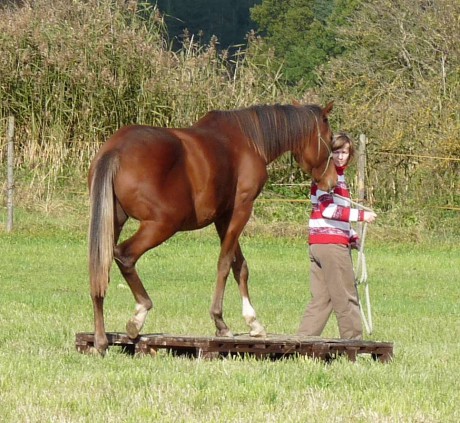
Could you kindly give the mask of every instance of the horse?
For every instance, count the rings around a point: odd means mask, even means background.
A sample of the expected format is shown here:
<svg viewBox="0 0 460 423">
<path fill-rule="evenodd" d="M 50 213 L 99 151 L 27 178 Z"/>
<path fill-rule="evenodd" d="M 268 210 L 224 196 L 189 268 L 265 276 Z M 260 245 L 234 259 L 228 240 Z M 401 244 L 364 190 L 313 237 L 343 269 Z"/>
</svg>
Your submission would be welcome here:
<svg viewBox="0 0 460 423">
<path fill-rule="evenodd" d="M 136 304 L 134 316 L 127 322 L 126 331 L 130 339 L 136 339 L 144 325 L 147 315 L 153 304 L 136 270 L 136 262 L 147 251 L 159 245 L 178 232 L 200 229 L 213 223 L 220 239 L 220 252 L 217 269 L 217 280 L 210 310 L 216 329 L 216 336 L 233 336 L 223 317 L 223 301 L 226 282 L 231 269 L 238 285 L 242 302 L 243 316 L 252 336 L 265 336 L 264 326 L 258 321 L 249 296 L 248 283 L 249 270 L 238 239 L 251 215 L 254 202 L 260 193 L 268 177 L 267 166 L 282 154 L 289 151 L 303 170 L 312 176 L 323 190 L 330 190 L 337 182 L 337 174 L 330 158 L 332 134 L 328 119 L 333 106 L 332 102 L 323 108 L 318 105 L 259 105 L 237 110 L 210 111 L 193 125 L 185 128 L 167 128 L 142 125 L 131 125 L 120 128 L 101 146 L 91 163 L 88 178 L 90 197 L 90 216 L 88 242 L 90 289 L 94 314 L 94 350 L 104 356 L 108 346 L 104 320 L 103 303 L 108 288 L 110 268 L 114 260 L 131 290 Z M 140 226 L 130 238 L 118 243 L 121 231 L 128 218 L 136 219 Z"/>
</svg>

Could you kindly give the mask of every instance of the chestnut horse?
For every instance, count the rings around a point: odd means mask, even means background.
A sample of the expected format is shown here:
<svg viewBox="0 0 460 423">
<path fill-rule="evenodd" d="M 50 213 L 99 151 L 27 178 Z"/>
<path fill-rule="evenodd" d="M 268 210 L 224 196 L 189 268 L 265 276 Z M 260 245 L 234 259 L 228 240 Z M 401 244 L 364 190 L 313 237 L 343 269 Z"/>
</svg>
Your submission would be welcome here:
<svg viewBox="0 0 460 423">
<path fill-rule="evenodd" d="M 238 284 L 242 302 L 243 315 L 252 336 L 263 336 L 266 332 L 257 319 L 248 291 L 248 267 L 239 243 L 239 238 L 251 214 L 254 202 L 267 180 L 267 165 L 286 151 L 290 151 L 303 170 L 312 175 L 322 189 L 328 190 L 336 184 L 337 176 L 330 156 L 331 130 L 327 119 L 332 107 L 332 102 L 324 108 L 316 105 L 289 105 L 255 106 L 240 110 L 209 112 L 192 127 L 177 129 L 135 125 L 123 127 L 104 143 L 91 164 L 89 175 L 90 199 L 89 262 L 91 294 L 94 310 L 95 337 L 94 348 L 103 355 L 108 345 L 104 324 L 103 303 L 108 286 L 111 263 L 115 260 L 136 301 L 135 315 L 128 321 L 126 329 L 130 338 L 135 339 L 141 331 L 152 303 L 135 268 L 135 264 L 144 253 L 162 243 L 179 231 L 195 230 L 213 223 L 220 238 L 221 248 L 218 260 L 217 281 L 210 311 L 216 327 L 216 336 L 233 336 L 223 318 L 223 300 L 227 277 L 231 269 Z M 119 234 L 128 218 L 139 220 L 139 228 L 133 236 L 118 245 Z"/>
</svg>

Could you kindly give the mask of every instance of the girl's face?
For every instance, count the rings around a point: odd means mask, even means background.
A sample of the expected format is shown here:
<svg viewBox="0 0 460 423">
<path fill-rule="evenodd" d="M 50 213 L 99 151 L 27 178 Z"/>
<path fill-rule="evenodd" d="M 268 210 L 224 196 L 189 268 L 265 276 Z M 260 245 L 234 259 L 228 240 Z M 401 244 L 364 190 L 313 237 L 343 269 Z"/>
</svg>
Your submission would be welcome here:
<svg viewBox="0 0 460 423">
<path fill-rule="evenodd" d="M 333 151 L 332 154 L 333 161 L 336 167 L 343 167 L 347 165 L 349 158 L 349 151 L 350 147 L 349 143 L 345 143 L 342 147 L 338 149 Z"/>
</svg>

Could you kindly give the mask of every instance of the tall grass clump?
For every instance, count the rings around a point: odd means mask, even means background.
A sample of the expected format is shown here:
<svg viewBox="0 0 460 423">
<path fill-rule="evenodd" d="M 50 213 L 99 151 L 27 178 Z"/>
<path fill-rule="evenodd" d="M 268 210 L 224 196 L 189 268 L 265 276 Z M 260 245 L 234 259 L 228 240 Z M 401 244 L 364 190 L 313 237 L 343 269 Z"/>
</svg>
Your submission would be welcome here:
<svg viewBox="0 0 460 423">
<path fill-rule="evenodd" d="M 6 116 L 13 115 L 16 119 L 16 168 L 20 175 L 17 186 L 19 199 L 26 204 L 51 199 L 58 188 L 65 187 L 68 193 L 84 191 L 84 176 L 90 160 L 101 143 L 118 128 L 126 124 L 139 123 L 160 126 L 188 126 L 209 110 L 235 108 L 257 103 L 281 101 L 283 95 L 277 81 L 279 76 L 268 71 L 270 67 L 251 59 L 251 50 L 246 54 L 228 58 L 225 52 L 217 52 L 215 39 L 208 45 L 198 45 L 192 37 L 184 37 L 183 47 L 178 51 L 172 51 L 168 44 L 164 20 L 155 6 L 130 1 L 126 2 L 105 0 L 72 1 L 37 0 L 20 5 L 0 8 L 0 129 L 2 136 L 5 132 Z M 252 50 L 257 49 L 257 40 L 253 39 Z"/>
</svg>

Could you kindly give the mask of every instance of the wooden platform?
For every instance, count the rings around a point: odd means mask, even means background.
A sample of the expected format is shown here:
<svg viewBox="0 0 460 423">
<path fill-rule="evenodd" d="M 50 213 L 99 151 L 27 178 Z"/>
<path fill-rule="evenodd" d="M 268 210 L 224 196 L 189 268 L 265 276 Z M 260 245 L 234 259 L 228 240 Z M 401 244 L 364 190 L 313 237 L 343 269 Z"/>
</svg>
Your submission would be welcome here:
<svg viewBox="0 0 460 423">
<path fill-rule="evenodd" d="M 248 335 L 237 335 L 231 338 L 221 337 L 182 336 L 163 334 L 147 334 L 139 336 L 136 340 L 131 340 L 125 333 L 107 333 L 109 347 L 114 346 L 122 347 L 124 351 L 133 355 L 138 354 L 154 355 L 160 350 L 165 350 L 174 355 L 184 355 L 192 357 L 211 358 L 252 355 L 257 358 L 280 359 L 297 355 L 301 355 L 326 361 L 330 361 L 340 356 L 345 356 L 354 362 L 359 354 L 366 354 L 381 362 L 389 362 L 393 356 L 393 343 L 385 342 L 363 341 L 292 336 L 271 334 L 263 338 L 255 338 Z M 76 333 L 76 348 L 80 353 L 89 353 L 94 345 L 94 333 Z"/>
</svg>

